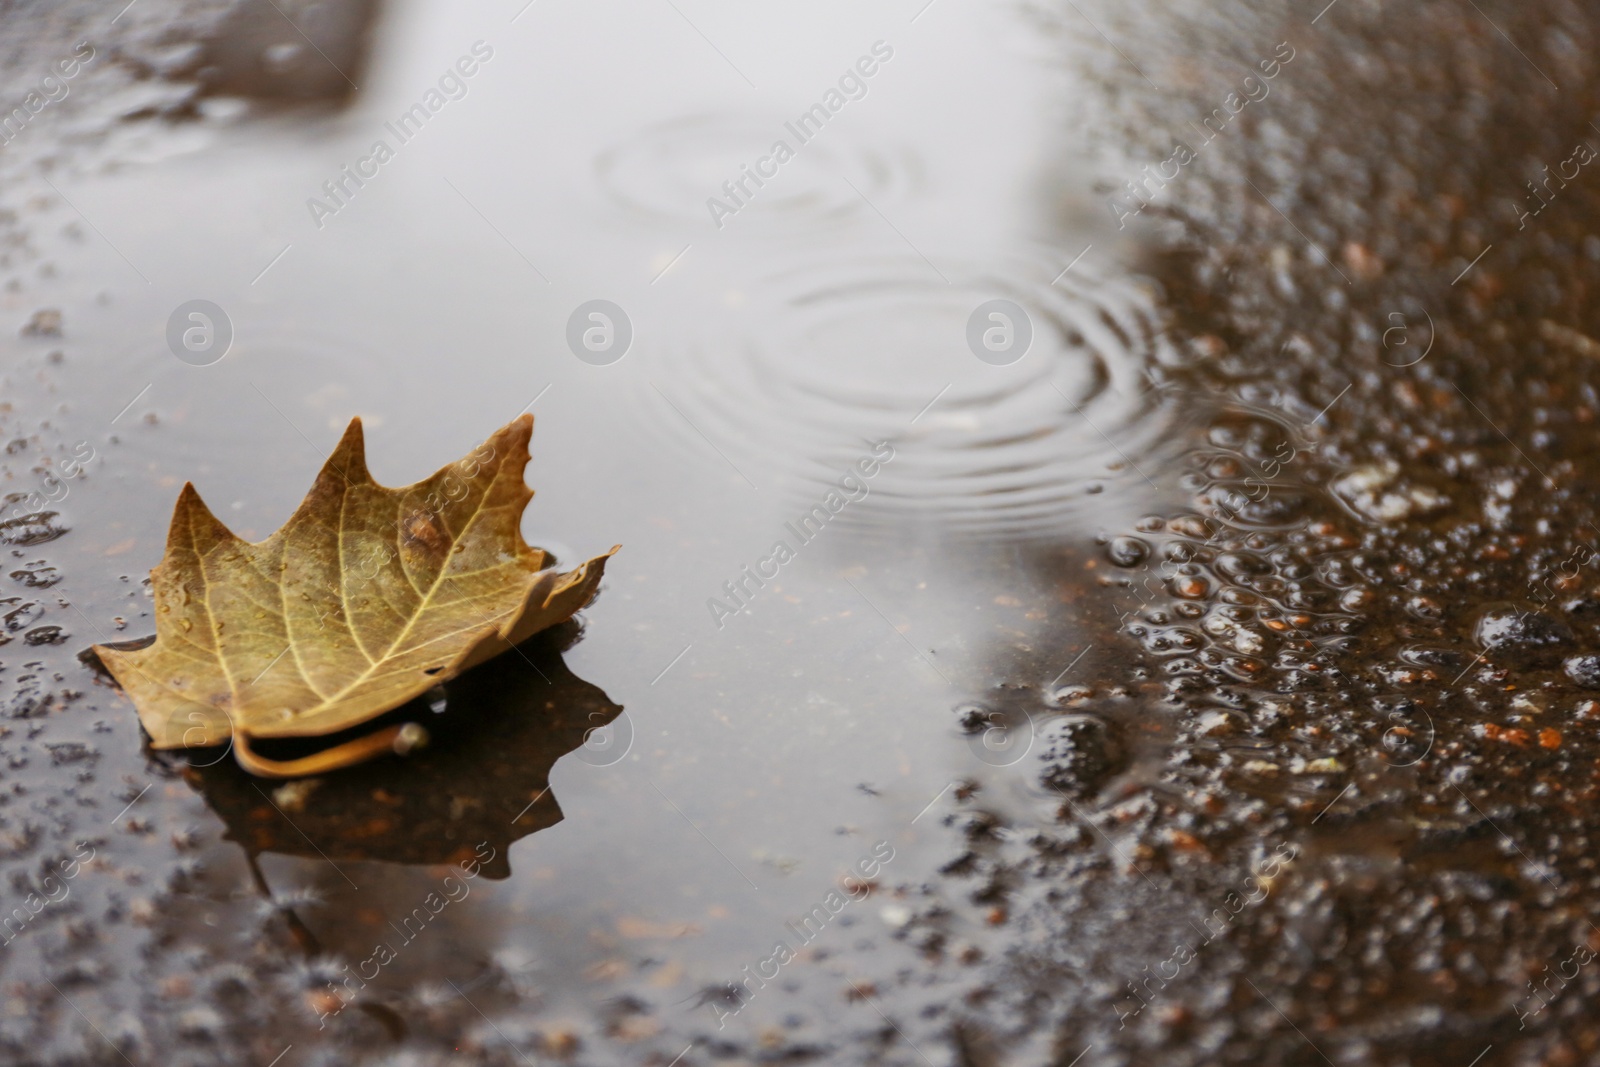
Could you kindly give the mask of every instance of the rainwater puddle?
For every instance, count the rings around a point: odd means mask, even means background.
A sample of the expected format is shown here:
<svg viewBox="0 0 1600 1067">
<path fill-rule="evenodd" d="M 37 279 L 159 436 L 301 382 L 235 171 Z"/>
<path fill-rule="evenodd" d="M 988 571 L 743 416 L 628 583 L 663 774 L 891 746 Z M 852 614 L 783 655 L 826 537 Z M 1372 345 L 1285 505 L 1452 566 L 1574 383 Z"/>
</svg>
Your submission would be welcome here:
<svg viewBox="0 0 1600 1067">
<path fill-rule="evenodd" d="M 961 848 L 944 818 L 969 779 L 1040 819 L 1058 802 L 1030 780 L 1041 752 L 1084 753 L 1086 781 L 1138 767 L 1138 751 L 1098 752 L 1098 715 L 1059 688 L 1079 678 L 1113 720 L 1132 721 L 1138 708 L 1096 681 L 1115 619 L 1084 596 L 1101 564 L 1068 547 L 1131 524 L 1180 492 L 1170 469 L 1195 424 L 1160 373 L 1181 363 L 1154 286 L 1120 264 L 1126 249 L 1093 228 L 1061 234 L 1064 147 L 1053 125 L 1064 81 L 1020 12 L 947 4 L 896 12 L 798 4 L 760 24 L 740 6 L 394 5 L 379 25 L 361 95 L 336 115 L 268 115 L 174 132 L 182 148 L 126 167 L 59 174 L 59 203 L 41 183 L 38 244 L 60 273 L 9 298 L 7 308 L 61 307 L 60 339 L 30 339 L 12 377 L 48 433 L 11 412 L 18 433 L 92 443 L 99 459 L 63 505 L 72 535 L 19 553 L 63 568 L 50 616 L 71 629 L 70 649 L 151 632 L 141 577 L 159 558 L 170 503 L 187 480 L 240 535 L 261 540 L 286 518 L 351 416 L 365 419 L 371 470 L 386 485 L 420 479 L 523 411 L 536 415 L 527 536 L 572 557 L 622 544 L 580 642 L 539 652 L 552 682 L 507 664 L 493 686 L 449 699 L 462 735 L 408 766 L 391 760 L 302 789 L 252 782 L 224 761 L 183 775 L 141 756 L 133 708 L 61 653 L 54 686 L 86 691 L 48 736 L 92 736 L 96 762 L 64 797 L 55 833 L 92 835 L 105 876 L 86 888 L 74 1004 L 135 1055 L 176 1041 L 244 1043 L 263 1064 L 290 1042 L 300 1063 L 443 1033 L 498 1054 L 575 1042 L 600 1060 L 659 1061 L 727 1040 L 829 1046 L 840 1030 L 878 1030 L 869 974 L 913 965 L 927 946 L 904 935 L 920 886 Z M 229 338 L 219 358 L 178 358 L 169 341 L 173 310 L 195 299 L 216 305 Z M 72 1016 L 54 1009 L 33 1031 L 59 1059 L 80 1039 Z M 406 137 L 394 125 L 441 86 L 446 102 Z M 1035 747 L 1034 729 L 1065 699 L 1079 716 Z M 135 1027 L 152 981 L 175 1003 Z M 39 931 L 30 966 L 63 942 Z M 273 1026 L 251 1013 L 289 1005 Z M 473 880 L 443 865 L 479 861 Z"/>
</svg>

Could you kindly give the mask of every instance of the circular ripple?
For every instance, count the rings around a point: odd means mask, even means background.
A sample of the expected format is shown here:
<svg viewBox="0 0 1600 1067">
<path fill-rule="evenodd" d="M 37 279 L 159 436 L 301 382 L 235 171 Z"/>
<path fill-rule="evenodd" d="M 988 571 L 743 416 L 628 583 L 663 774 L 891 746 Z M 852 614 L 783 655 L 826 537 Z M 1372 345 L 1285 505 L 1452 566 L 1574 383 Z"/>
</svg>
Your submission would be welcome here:
<svg viewBox="0 0 1600 1067">
<path fill-rule="evenodd" d="M 764 229 L 809 226 L 828 220 L 842 221 L 867 210 L 861 196 L 877 202 L 916 186 L 919 167 L 910 152 L 894 152 L 854 145 L 830 129 L 827 137 L 801 145 L 781 121 L 749 115 L 705 114 L 656 125 L 601 153 L 594 163 L 599 186 L 615 201 L 632 211 L 655 218 L 677 221 L 714 222 L 707 200 L 714 197 L 733 205 L 723 186 L 738 179 L 781 140 L 798 151 L 759 187 L 748 179 L 735 216 L 721 216 L 722 225 Z"/>
<path fill-rule="evenodd" d="M 651 376 L 669 403 L 652 405 L 656 424 L 704 461 L 707 441 L 756 485 L 814 503 L 879 441 L 889 440 L 895 455 L 870 482 L 868 497 L 841 512 L 841 520 L 884 522 L 914 516 L 934 517 L 945 530 L 1026 534 L 1055 529 L 1065 514 L 1094 505 L 1097 493 L 1110 485 L 1146 485 L 1139 459 L 1153 456 L 1173 435 L 1173 414 L 1145 376 L 1152 361 L 1175 362 L 1151 292 L 1134 279 L 1048 281 L 1052 269 L 1042 260 L 1011 264 L 1003 271 L 942 282 L 924 260 L 909 258 L 783 276 L 764 287 L 774 298 L 748 301 L 729 333 L 664 350 L 665 374 Z M 1008 367 L 982 363 L 967 348 L 967 322 L 974 309 L 995 297 L 1015 301 L 1029 313 L 1035 337 L 1026 357 Z"/>
</svg>

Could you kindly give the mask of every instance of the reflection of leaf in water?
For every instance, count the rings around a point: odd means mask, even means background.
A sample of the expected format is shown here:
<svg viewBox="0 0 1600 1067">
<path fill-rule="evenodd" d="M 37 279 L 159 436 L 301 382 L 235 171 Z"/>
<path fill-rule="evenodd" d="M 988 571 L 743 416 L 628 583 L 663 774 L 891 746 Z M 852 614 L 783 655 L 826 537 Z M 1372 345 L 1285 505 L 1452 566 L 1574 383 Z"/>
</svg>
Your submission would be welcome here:
<svg viewBox="0 0 1600 1067">
<path fill-rule="evenodd" d="M 507 856 L 511 842 L 561 821 L 562 812 L 549 790 L 549 772 L 558 759 L 582 746 L 587 732 L 610 723 L 622 710 L 601 689 L 576 677 L 565 667 L 560 650 L 577 629 L 570 623 L 444 685 L 446 711 L 437 714 L 413 704 L 392 713 L 415 719 L 420 714 L 445 727 L 432 732 L 438 743 L 403 760 L 388 758 L 293 784 L 276 800 L 271 784 L 251 776 L 212 749 L 194 756 L 214 763 L 186 767 L 184 773 L 228 826 L 228 835 L 253 855 L 270 852 L 333 860 L 379 860 L 407 864 L 470 862 L 479 843 L 486 842 L 496 851 L 480 873 L 502 879 L 511 873 Z M 283 741 L 286 757 L 305 741 Z"/>
</svg>

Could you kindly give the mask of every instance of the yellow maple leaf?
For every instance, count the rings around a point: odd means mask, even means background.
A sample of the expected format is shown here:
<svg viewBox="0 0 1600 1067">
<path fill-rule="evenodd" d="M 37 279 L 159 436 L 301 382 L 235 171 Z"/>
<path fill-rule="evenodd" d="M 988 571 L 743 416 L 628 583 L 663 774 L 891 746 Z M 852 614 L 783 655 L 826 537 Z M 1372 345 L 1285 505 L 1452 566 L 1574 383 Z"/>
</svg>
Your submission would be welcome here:
<svg viewBox="0 0 1600 1067">
<path fill-rule="evenodd" d="M 572 615 L 593 599 L 611 551 L 563 574 L 547 567 L 548 555 L 524 542 L 518 526 L 533 493 L 524 481 L 533 416 L 523 415 L 493 435 L 469 456 L 408 487 L 386 488 L 375 483 L 366 469 L 361 421 L 354 418 L 300 506 L 283 527 L 261 543 L 246 543 L 224 527 L 187 483 L 176 504 L 164 558 L 152 572 L 157 632 L 153 644 L 136 650 L 95 645 L 96 653 L 132 700 L 155 749 L 192 748 L 232 741 L 235 757 L 244 769 L 266 777 L 291 777 L 329 770 L 425 742 L 427 734 L 416 724 L 395 725 L 302 759 L 275 762 L 252 751 L 252 739 L 324 736 L 368 722 Z"/>
</svg>

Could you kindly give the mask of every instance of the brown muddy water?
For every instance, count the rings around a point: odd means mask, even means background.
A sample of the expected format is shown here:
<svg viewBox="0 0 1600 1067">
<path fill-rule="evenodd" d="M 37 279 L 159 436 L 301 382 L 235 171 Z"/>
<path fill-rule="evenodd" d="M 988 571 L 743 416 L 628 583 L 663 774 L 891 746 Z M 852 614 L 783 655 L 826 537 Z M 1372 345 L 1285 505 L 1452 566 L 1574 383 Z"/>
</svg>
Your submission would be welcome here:
<svg viewBox="0 0 1600 1067">
<path fill-rule="evenodd" d="M 0 437 L 6 513 L 0 520 L 0 1062 L 20 1064 L 356 1064 L 1429 1065 L 1600 1063 L 1600 877 L 1591 851 L 1600 764 L 1600 535 L 1595 454 L 1600 118 L 1593 85 L 1597 11 L 1573 3 L 847 3 L 304 2 L 6 4 L 0 129 Z M 623 543 L 582 622 L 541 637 L 400 713 L 430 723 L 428 750 L 290 784 L 250 779 L 221 748 L 151 753 L 129 704 L 83 652 L 154 632 L 147 584 L 178 489 L 189 480 L 236 533 L 260 540 L 287 518 L 351 416 L 363 417 L 374 476 L 389 485 L 419 479 L 525 410 L 536 416 L 526 537 L 571 561 Z"/>
</svg>

